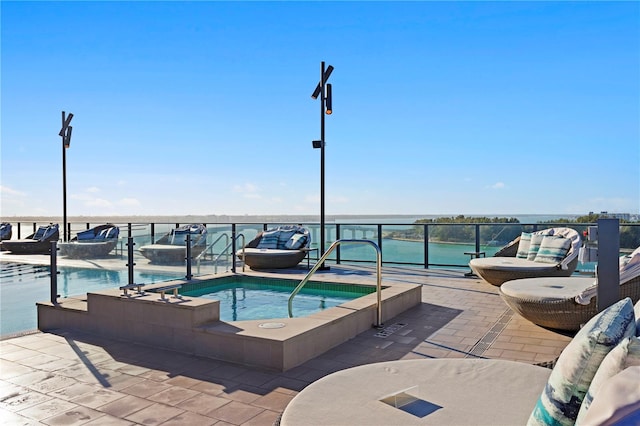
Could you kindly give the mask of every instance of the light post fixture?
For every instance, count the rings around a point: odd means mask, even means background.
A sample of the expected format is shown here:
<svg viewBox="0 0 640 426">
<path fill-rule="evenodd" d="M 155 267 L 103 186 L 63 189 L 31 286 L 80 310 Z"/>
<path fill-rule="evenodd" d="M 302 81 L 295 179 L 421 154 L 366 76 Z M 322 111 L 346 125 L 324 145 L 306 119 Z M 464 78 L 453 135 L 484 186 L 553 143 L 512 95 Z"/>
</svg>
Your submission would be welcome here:
<svg viewBox="0 0 640 426">
<path fill-rule="evenodd" d="M 59 133 L 62 139 L 62 157 L 63 179 L 63 240 L 64 242 L 68 241 L 67 226 L 67 214 L 66 191 L 66 150 L 70 145 L 72 130 L 70 123 L 73 117 L 72 112 L 65 116 L 65 111 L 62 111 L 62 127 Z"/>
<path fill-rule="evenodd" d="M 316 100 L 320 95 L 320 140 L 316 140 L 312 142 L 313 149 L 321 149 L 321 166 L 320 223 L 320 256 L 324 255 L 325 249 L 325 165 L 325 113 L 328 115 L 332 114 L 332 89 L 331 84 L 327 84 L 327 81 L 332 72 L 334 67 L 330 65 L 325 69 L 325 62 L 321 61 L 320 80 L 311 97 Z M 325 270 L 330 268 L 323 264 L 318 269 Z"/>
</svg>

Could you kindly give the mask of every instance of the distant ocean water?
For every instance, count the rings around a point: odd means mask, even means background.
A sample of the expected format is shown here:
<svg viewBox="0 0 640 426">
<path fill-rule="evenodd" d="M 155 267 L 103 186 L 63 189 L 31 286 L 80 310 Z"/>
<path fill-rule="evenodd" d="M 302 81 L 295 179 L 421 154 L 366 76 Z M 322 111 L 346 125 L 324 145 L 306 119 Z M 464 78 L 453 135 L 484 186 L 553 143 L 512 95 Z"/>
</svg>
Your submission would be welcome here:
<svg viewBox="0 0 640 426">
<path fill-rule="evenodd" d="M 156 215 L 141 215 L 139 216 L 68 216 L 68 222 L 89 223 L 225 223 L 318 223 L 321 219 L 316 215 Z M 388 215 L 325 215 L 325 223 L 360 223 L 411 224 L 420 219 L 434 219 L 442 217 L 455 217 L 460 214 Z M 575 219 L 581 215 L 561 214 L 469 214 L 464 217 L 499 217 L 516 218 L 522 223 L 534 223 L 550 221 L 561 219 Z M 17 216 L 15 217 L 4 217 L 2 221 L 17 222 L 58 222 L 62 222 L 62 216 Z"/>
</svg>

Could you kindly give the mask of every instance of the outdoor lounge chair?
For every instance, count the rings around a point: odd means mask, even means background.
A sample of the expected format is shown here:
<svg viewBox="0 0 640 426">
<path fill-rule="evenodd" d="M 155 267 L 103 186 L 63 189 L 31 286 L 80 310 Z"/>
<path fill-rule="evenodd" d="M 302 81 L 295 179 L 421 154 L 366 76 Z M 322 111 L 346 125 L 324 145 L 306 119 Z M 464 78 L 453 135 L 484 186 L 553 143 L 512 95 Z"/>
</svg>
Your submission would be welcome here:
<svg viewBox="0 0 640 426">
<path fill-rule="evenodd" d="M 51 247 L 51 242 L 59 240 L 59 228 L 58 224 L 51 224 L 46 226 L 40 226 L 37 231 L 23 239 L 11 240 L 6 240 L 2 242 L 2 249 L 9 251 L 13 254 L 49 254 Z"/>
<path fill-rule="evenodd" d="M 511 309 L 535 324 L 548 328 L 573 331 L 577 330 L 598 312 L 597 307 L 597 284 L 593 278 L 573 277 L 539 278 L 519 279 L 504 283 L 500 288 L 500 295 Z M 620 298 L 629 297 L 635 304 L 640 298 L 640 247 L 628 256 L 620 257 Z"/>
<path fill-rule="evenodd" d="M 519 362 L 493 359 L 413 359 L 367 364 L 338 371 L 313 382 L 295 396 L 285 409 L 280 420 L 281 426 L 320 425 L 527 425 L 533 426 L 554 425 L 636 424 L 640 417 L 640 365 L 640 340 L 637 335 L 634 307 L 629 299 L 624 299 L 611 306 L 587 323 L 564 349 L 551 370 L 543 367 Z M 596 423 L 593 419 L 607 419 L 610 423 Z M 640 306 L 635 306 L 636 312 L 640 312 Z"/>
<path fill-rule="evenodd" d="M 281 269 L 294 267 L 303 260 L 308 253 L 308 247 L 311 241 L 308 229 L 298 226 L 282 226 L 277 228 L 268 230 L 260 233 L 252 240 L 236 253 L 237 257 L 252 269 Z"/>
<path fill-rule="evenodd" d="M 581 243 L 581 238 L 577 231 L 570 228 L 551 228 L 532 233 L 524 233 L 498 252 L 493 257 L 472 259 L 469 263 L 471 270 L 478 276 L 489 283 L 498 286 L 507 281 L 524 278 L 562 276 L 569 276 L 575 271 L 578 261 L 578 253 Z"/>
</svg>

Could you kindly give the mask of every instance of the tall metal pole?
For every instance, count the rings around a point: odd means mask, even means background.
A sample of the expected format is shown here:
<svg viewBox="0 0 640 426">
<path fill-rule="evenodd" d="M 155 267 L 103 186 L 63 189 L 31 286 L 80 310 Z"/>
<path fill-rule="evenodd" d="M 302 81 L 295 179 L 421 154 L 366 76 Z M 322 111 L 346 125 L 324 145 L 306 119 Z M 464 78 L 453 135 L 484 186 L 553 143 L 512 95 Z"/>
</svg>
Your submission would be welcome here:
<svg viewBox="0 0 640 426">
<path fill-rule="evenodd" d="M 321 146 L 321 185 L 320 192 L 321 190 L 320 210 L 321 208 L 320 217 L 320 255 L 322 256 L 325 251 L 325 62 L 321 60 L 320 81 L 320 116 L 321 132 L 320 136 Z M 323 262 L 319 269 L 327 269 Z"/>
<path fill-rule="evenodd" d="M 72 112 L 65 116 L 65 111 L 62 111 L 62 125 L 59 134 L 62 139 L 62 157 L 63 179 L 63 241 L 67 242 L 68 238 L 67 212 L 66 193 L 66 149 L 69 148 L 72 132 L 72 126 L 69 125 L 73 116 Z"/>
<path fill-rule="evenodd" d="M 67 205 L 66 182 L 66 147 L 65 145 L 66 133 L 67 132 L 63 132 L 62 138 L 62 157 L 63 179 L 63 241 L 66 242 L 67 240 Z M 65 113 L 66 112 L 62 111 L 62 127 L 63 131 L 65 130 Z"/>
</svg>

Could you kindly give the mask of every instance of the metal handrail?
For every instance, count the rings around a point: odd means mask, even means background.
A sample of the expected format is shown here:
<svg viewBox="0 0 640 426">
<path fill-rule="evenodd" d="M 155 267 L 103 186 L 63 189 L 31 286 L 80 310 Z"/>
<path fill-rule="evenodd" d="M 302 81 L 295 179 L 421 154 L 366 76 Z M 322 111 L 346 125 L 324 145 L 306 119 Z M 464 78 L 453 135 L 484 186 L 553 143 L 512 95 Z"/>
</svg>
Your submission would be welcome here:
<svg viewBox="0 0 640 426">
<path fill-rule="evenodd" d="M 378 245 L 372 241 L 360 239 L 342 239 L 334 242 L 321 257 L 314 266 L 292 292 L 288 300 L 288 309 L 289 317 L 293 318 L 292 307 L 293 298 L 297 295 L 304 285 L 308 282 L 310 278 L 323 264 L 326 259 L 336 247 L 342 244 L 368 244 L 374 247 L 376 251 L 376 261 L 377 283 L 376 287 L 377 291 L 377 317 L 375 327 L 381 327 L 382 310 L 381 287 L 382 276 L 381 272 L 382 256 L 381 251 Z"/>
<path fill-rule="evenodd" d="M 217 262 L 220 257 L 230 248 L 231 248 L 235 240 L 239 239 L 237 238 L 242 238 L 243 252 L 243 261 L 244 259 L 244 254 L 245 236 L 241 233 L 237 235 L 236 235 L 235 239 L 232 240 L 222 251 L 213 261 L 214 263 L 214 273 L 217 274 Z M 242 269 L 243 273 L 245 271 L 244 262 L 243 263 Z M 232 254 L 233 256 L 236 254 Z"/>
<path fill-rule="evenodd" d="M 229 244 L 229 236 L 225 233 L 223 233 L 214 241 L 205 248 L 196 258 L 197 260 L 205 255 L 208 249 L 213 248 L 214 245 L 224 237 L 226 238 L 226 243 Z"/>
<path fill-rule="evenodd" d="M 222 234 L 200 254 L 197 258 L 198 262 L 197 265 L 198 269 L 198 273 L 200 273 L 200 257 L 205 253 L 208 248 L 210 248 L 219 241 L 222 237 L 226 237 L 227 244 L 218 255 L 212 260 L 214 265 L 214 274 L 217 274 L 217 270 L 218 262 L 221 256 L 226 255 L 228 258 L 229 254 L 227 252 L 232 245 L 233 245 L 233 241 L 229 242 L 229 236 L 226 234 Z M 236 240 L 242 236 L 242 241 L 244 246 L 245 238 L 243 234 L 238 234 L 235 238 Z M 243 273 L 244 271 L 244 264 L 243 266 Z"/>
</svg>

